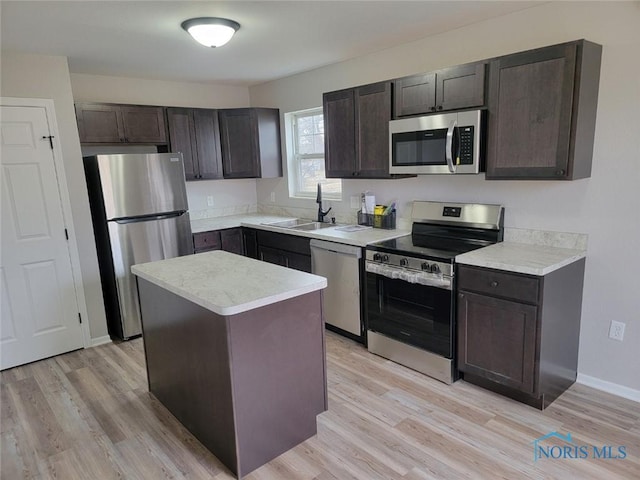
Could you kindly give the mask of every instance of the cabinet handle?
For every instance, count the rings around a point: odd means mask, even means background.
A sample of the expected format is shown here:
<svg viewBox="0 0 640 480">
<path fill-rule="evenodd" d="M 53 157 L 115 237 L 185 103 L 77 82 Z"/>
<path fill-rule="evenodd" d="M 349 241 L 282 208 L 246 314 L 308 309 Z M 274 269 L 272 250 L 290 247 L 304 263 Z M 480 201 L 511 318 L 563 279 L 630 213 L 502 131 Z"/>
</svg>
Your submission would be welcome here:
<svg viewBox="0 0 640 480">
<path fill-rule="evenodd" d="M 493 280 L 490 284 L 490 286 L 494 288 L 498 286 L 499 284 L 498 282 L 494 280 L 494 282 Z"/>
</svg>

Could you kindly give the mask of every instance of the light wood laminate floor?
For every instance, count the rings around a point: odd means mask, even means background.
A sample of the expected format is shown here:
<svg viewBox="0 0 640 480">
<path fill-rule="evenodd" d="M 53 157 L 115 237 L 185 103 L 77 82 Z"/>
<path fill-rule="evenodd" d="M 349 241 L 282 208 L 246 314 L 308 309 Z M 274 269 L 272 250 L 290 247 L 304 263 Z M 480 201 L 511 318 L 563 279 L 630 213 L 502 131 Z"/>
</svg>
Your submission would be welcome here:
<svg viewBox="0 0 640 480">
<path fill-rule="evenodd" d="M 327 332 L 329 410 L 318 417 L 318 435 L 244 477 L 248 480 L 451 479 L 479 478 L 494 479 L 588 479 L 640 479 L 640 404 L 575 384 L 543 413 L 459 380 L 451 387 L 371 354 L 357 344 Z M 1 455 L 0 476 L 3 480 L 27 478 L 40 479 L 228 479 L 235 478 L 148 393 L 142 339 L 86 349 L 9 370 L 1 373 Z M 572 435 L 574 444 L 626 446 L 626 459 L 541 459 L 534 463 L 533 440 L 552 431 Z"/>
</svg>

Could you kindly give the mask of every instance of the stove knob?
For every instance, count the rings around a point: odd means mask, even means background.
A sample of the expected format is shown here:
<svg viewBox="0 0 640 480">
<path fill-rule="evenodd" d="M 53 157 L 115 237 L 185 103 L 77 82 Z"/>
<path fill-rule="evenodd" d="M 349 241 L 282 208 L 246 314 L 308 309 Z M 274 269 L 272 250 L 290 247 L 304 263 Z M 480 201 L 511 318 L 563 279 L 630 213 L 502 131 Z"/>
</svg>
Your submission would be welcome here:
<svg viewBox="0 0 640 480">
<path fill-rule="evenodd" d="M 379 253 L 375 253 L 373 256 L 373 260 L 376 261 L 381 261 L 381 255 Z"/>
<path fill-rule="evenodd" d="M 407 258 L 402 258 L 400 261 L 400 266 L 406 266 L 404 267 L 408 266 L 408 262 L 409 263 Z"/>
<path fill-rule="evenodd" d="M 387 254 L 383 254 L 385 255 L 382 255 L 382 262 L 388 262 L 389 260 L 389 256 Z"/>
<path fill-rule="evenodd" d="M 421 265 L 421 269 L 424 271 L 430 271 L 430 266 L 427 262 L 423 262 Z"/>
<path fill-rule="evenodd" d="M 433 273 L 439 273 L 440 271 L 440 269 L 438 265 L 436 264 L 432 264 L 430 268 L 430 271 Z"/>
</svg>

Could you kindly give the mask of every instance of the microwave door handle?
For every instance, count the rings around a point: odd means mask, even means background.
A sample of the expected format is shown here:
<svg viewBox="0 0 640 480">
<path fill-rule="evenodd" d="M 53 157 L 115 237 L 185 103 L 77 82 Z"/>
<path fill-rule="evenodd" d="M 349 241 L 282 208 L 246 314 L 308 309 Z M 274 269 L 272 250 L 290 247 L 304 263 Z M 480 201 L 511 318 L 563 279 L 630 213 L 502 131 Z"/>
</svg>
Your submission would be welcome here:
<svg viewBox="0 0 640 480">
<path fill-rule="evenodd" d="M 453 120 L 448 128 L 446 138 L 446 151 L 445 153 L 446 159 L 450 173 L 456 173 L 456 165 L 454 164 L 453 157 L 454 153 L 453 148 L 454 141 L 453 143 L 455 129 L 457 128 L 457 121 Z"/>
</svg>

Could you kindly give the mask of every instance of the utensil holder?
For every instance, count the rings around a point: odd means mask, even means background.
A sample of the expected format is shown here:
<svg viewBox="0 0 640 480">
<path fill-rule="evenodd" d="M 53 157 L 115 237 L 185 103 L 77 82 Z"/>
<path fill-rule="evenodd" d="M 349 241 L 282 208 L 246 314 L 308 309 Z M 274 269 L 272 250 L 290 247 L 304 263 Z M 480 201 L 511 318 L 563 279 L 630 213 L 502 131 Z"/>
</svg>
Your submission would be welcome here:
<svg viewBox="0 0 640 480">
<path fill-rule="evenodd" d="M 396 229 L 396 213 L 395 208 L 390 214 L 384 215 L 379 215 L 363 213 L 361 210 L 357 212 L 358 217 L 358 225 L 364 225 L 371 226 L 375 228 L 388 229 Z"/>
</svg>

